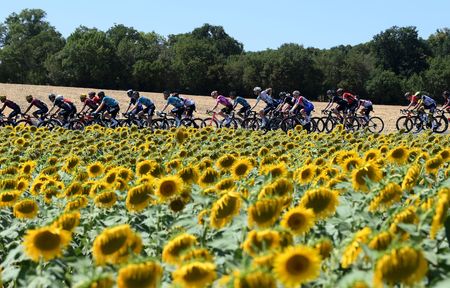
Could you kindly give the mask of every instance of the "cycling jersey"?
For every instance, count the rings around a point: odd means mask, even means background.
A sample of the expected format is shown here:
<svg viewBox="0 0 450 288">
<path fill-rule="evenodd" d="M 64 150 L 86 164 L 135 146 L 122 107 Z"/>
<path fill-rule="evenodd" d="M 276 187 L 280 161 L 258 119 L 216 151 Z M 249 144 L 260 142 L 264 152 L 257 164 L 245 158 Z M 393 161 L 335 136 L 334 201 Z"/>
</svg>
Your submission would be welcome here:
<svg viewBox="0 0 450 288">
<path fill-rule="evenodd" d="M 421 98 L 417 95 L 413 95 L 412 97 L 411 95 L 411 99 L 410 102 L 411 100 L 411 105 L 413 104 L 417 104 L 420 99 Z"/>
<path fill-rule="evenodd" d="M 365 108 L 370 108 L 368 107 L 372 106 L 372 102 L 370 100 L 366 100 L 360 99 L 362 100 L 359 100 L 361 106 L 363 106 Z"/>
<path fill-rule="evenodd" d="M 191 99 L 183 99 L 184 103 L 184 104 L 186 107 L 190 107 L 195 106 L 195 102 Z"/>
<path fill-rule="evenodd" d="M 84 104 L 92 110 L 95 111 L 98 107 L 98 106 L 94 101 L 93 99 L 86 99 L 84 102 Z"/>
<path fill-rule="evenodd" d="M 178 97 L 174 96 L 169 96 L 167 100 L 167 103 L 170 105 L 174 106 L 176 108 L 180 108 L 184 107 L 184 101 Z"/>
<path fill-rule="evenodd" d="M 250 105 L 247 101 L 247 100 L 240 96 L 237 96 L 234 100 L 233 106 L 236 107 L 238 104 L 244 107 L 250 107 Z"/>
<path fill-rule="evenodd" d="M 304 107 L 312 105 L 312 104 L 309 100 L 302 96 L 301 96 L 297 99 L 296 103 L 297 102 L 299 106 Z"/>
<path fill-rule="evenodd" d="M 425 106 L 429 106 L 436 105 L 436 104 L 435 100 L 430 97 L 426 95 L 423 95 L 421 98 L 422 101 Z"/>
<path fill-rule="evenodd" d="M 153 106 L 154 106 L 154 103 L 148 98 L 144 97 L 140 97 L 137 101 L 137 103 L 142 105 L 146 107 Z"/>
<path fill-rule="evenodd" d="M 100 97 L 96 96 L 95 96 L 91 99 L 93 100 L 95 104 L 100 104 L 101 102 L 101 101 Z"/>
<path fill-rule="evenodd" d="M 258 97 L 257 96 L 257 101 L 261 100 L 267 104 L 268 105 L 273 105 L 274 103 L 272 98 L 266 91 L 262 91 Z"/>
<path fill-rule="evenodd" d="M 39 109 L 48 109 L 48 106 L 42 101 L 38 99 L 34 98 L 30 104 L 31 106 L 35 106 Z"/>
<path fill-rule="evenodd" d="M 295 105 L 296 99 L 294 97 L 290 96 L 286 96 L 283 101 L 283 104 L 287 104 L 291 106 L 291 107 Z"/>
<path fill-rule="evenodd" d="M 342 98 L 346 101 L 348 102 L 346 103 L 352 104 L 355 100 L 356 102 L 356 97 L 352 94 L 347 92 L 344 92 Z"/>
<path fill-rule="evenodd" d="M 10 100 L 7 99 L 3 104 L 4 104 L 3 108 L 7 107 L 11 109 L 12 110 L 16 111 L 20 111 L 20 106 L 19 106 L 14 102 Z"/>
<path fill-rule="evenodd" d="M 224 96 L 223 95 L 219 95 L 216 100 L 218 104 L 221 104 L 227 107 L 231 107 L 233 106 L 231 102 Z"/>
<path fill-rule="evenodd" d="M 108 108 L 115 107 L 119 105 L 117 101 L 114 99 L 108 96 L 104 96 L 101 103 L 105 105 Z"/>
</svg>

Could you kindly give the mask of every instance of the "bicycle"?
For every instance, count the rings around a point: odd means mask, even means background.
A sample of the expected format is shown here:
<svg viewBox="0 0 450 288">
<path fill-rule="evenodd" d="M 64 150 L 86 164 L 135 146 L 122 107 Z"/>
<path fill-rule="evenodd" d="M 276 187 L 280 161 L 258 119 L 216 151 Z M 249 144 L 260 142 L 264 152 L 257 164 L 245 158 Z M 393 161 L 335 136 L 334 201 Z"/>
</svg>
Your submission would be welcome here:
<svg viewBox="0 0 450 288">
<path fill-rule="evenodd" d="M 258 113 L 255 111 L 249 111 L 246 116 L 243 120 L 241 124 L 241 127 L 245 129 L 253 130 L 254 131 L 259 130 L 262 125 L 262 120 L 258 117 Z"/>
<path fill-rule="evenodd" d="M 202 120 L 201 128 L 208 127 L 219 128 L 220 124 L 219 126 L 220 121 L 217 117 L 218 112 L 212 111 L 207 110 L 206 112 L 207 114 L 212 116 L 213 117 L 208 117 Z"/>
<path fill-rule="evenodd" d="M 57 127 L 63 127 L 64 125 L 61 121 L 57 119 L 57 115 L 54 114 L 50 115 L 47 114 L 43 116 L 43 120 L 37 125 L 38 128 L 43 127 L 48 128 L 46 129 L 52 130 L 56 128 Z"/>
<path fill-rule="evenodd" d="M 423 111 L 418 111 L 415 116 L 410 119 L 410 125 L 413 124 L 410 130 L 415 129 L 414 133 L 418 133 L 423 130 L 430 129 L 436 133 L 444 133 L 448 128 L 448 119 L 442 115 L 435 116 L 431 114 L 430 115 Z"/>
<path fill-rule="evenodd" d="M 413 122 L 410 122 L 412 117 L 414 117 L 413 113 L 411 111 L 404 109 L 400 109 L 400 113 L 404 115 L 405 116 L 400 116 L 396 121 L 396 129 L 399 131 L 404 131 L 404 133 L 408 133 L 413 127 Z"/>
</svg>

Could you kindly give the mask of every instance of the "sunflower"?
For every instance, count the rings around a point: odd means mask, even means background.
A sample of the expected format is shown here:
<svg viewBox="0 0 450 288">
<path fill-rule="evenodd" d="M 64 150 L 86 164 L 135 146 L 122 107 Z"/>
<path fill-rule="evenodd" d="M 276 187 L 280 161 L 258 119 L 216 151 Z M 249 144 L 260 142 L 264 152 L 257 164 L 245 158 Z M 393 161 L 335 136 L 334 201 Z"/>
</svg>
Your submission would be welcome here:
<svg viewBox="0 0 450 288">
<path fill-rule="evenodd" d="M 215 265 L 211 263 L 205 262 L 207 263 L 197 262 L 192 262 L 181 267 L 173 272 L 172 275 L 174 282 L 182 287 L 191 288 L 201 288 L 209 286 L 215 280 L 217 276 L 215 270 Z"/>
<path fill-rule="evenodd" d="M 445 162 L 450 161 L 450 148 L 446 148 L 439 152 L 439 155 Z"/>
<path fill-rule="evenodd" d="M 430 233 L 430 237 L 431 239 L 435 239 L 435 237 L 438 231 L 443 227 L 445 219 L 447 218 L 447 213 L 449 206 L 449 201 L 448 194 L 441 193 L 436 204 L 435 213 L 433 217 L 432 222 Z"/>
<path fill-rule="evenodd" d="M 13 178 L 9 178 L 11 179 L 1 179 L 0 182 L 0 190 L 9 190 L 16 189 L 18 183 L 17 179 Z"/>
<path fill-rule="evenodd" d="M 14 205 L 13 209 L 13 213 L 16 218 L 23 219 L 31 219 L 35 218 L 39 210 L 36 201 L 35 201 L 31 199 L 23 199 L 25 200 L 21 200 L 15 204 Z"/>
<path fill-rule="evenodd" d="M 383 287 L 383 282 L 389 285 L 402 284 L 410 286 L 421 281 L 425 277 L 428 270 L 428 264 L 421 250 L 408 246 L 407 246 L 392 250 L 389 254 L 386 254 L 379 259 L 376 264 L 374 279 L 374 283 L 376 287 Z"/>
<path fill-rule="evenodd" d="M 305 192 L 300 201 L 300 206 L 308 209 L 312 209 L 317 219 L 322 219 L 330 216 L 335 213 L 338 202 L 338 191 L 332 190 L 325 188 L 316 188 L 318 189 L 309 190 Z"/>
<path fill-rule="evenodd" d="M 279 162 L 281 163 L 275 164 L 264 165 L 260 168 L 260 172 L 262 175 L 266 175 L 271 177 L 272 179 L 279 178 L 287 176 L 288 172 L 286 165 L 284 162 Z"/>
<path fill-rule="evenodd" d="M 366 152 L 364 155 L 364 160 L 367 161 L 375 160 L 380 158 L 381 157 L 381 153 L 380 150 L 376 149 L 371 149 L 367 151 Z"/>
<path fill-rule="evenodd" d="M 281 221 L 281 226 L 289 230 L 295 235 L 301 235 L 306 233 L 314 226 L 315 222 L 315 218 L 314 213 L 311 209 L 307 209 L 302 207 L 294 207 L 289 210 L 283 217 Z"/>
<path fill-rule="evenodd" d="M 69 232 L 53 227 L 44 227 L 31 230 L 27 230 L 24 240 L 23 244 L 25 247 L 25 252 L 33 261 L 38 262 L 42 258 L 48 261 L 57 257 L 61 256 L 63 249 L 68 245 L 71 240 L 71 236 Z"/>
<path fill-rule="evenodd" d="M 21 194 L 20 191 L 15 190 L 11 190 L 13 191 L 0 192 L 0 208 L 3 207 L 12 207 L 16 202 L 19 198 Z"/>
<path fill-rule="evenodd" d="M 229 190 L 235 187 L 235 183 L 234 179 L 230 178 L 225 178 L 218 182 L 215 186 L 215 188 L 222 191 L 227 190 Z"/>
<path fill-rule="evenodd" d="M 392 242 L 394 238 L 392 234 L 388 231 L 384 231 L 372 238 L 368 244 L 368 247 L 374 250 L 381 251 L 386 250 L 388 247 Z"/>
<path fill-rule="evenodd" d="M 201 175 L 198 182 L 201 187 L 207 187 L 212 185 L 217 182 L 219 178 L 219 174 L 217 171 L 210 167 L 207 167 Z"/>
<path fill-rule="evenodd" d="M 185 167 L 178 171 L 177 175 L 182 179 L 185 184 L 188 184 L 195 183 L 198 181 L 199 177 L 199 173 L 197 168 L 188 166 L 189 167 Z"/>
<path fill-rule="evenodd" d="M 235 163 L 236 159 L 233 155 L 229 154 L 225 154 L 216 161 L 216 165 L 220 170 L 225 171 L 229 171 L 233 165 Z"/>
<path fill-rule="evenodd" d="M 67 202 L 65 209 L 65 211 L 71 211 L 78 210 L 84 208 L 88 205 L 88 198 L 85 196 L 79 196 L 79 197 L 71 201 Z"/>
<path fill-rule="evenodd" d="M 352 171 L 352 184 L 354 189 L 360 191 L 368 191 L 368 188 L 366 180 L 367 179 L 371 181 L 376 182 L 380 181 L 383 177 L 383 173 L 382 172 L 376 164 L 372 162 L 367 162 L 364 165 Z"/>
<path fill-rule="evenodd" d="M 80 287 L 93 288 L 113 288 L 115 283 L 114 284 L 114 280 L 108 275 L 100 275 L 102 276 L 98 276 L 94 279 L 90 281 L 85 285 L 84 285 Z"/>
<path fill-rule="evenodd" d="M 104 177 L 103 178 L 102 182 L 110 186 L 108 187 L 113 187 L 119 177 L 116 169 L 111 169 L 113 170 L 108 171 Z"/>
<path fill-rule="evenodd" d="M 305 246 L 295 246 L 287 249 L 275 258 L 274 267 L 274 272 L 278 280 L 286 287 L 298 287 L 304 283 L 315 279 L 319 276 L 321 267 L 321 260 L 319 255 L 315 249 Z"/>
<path fill-rule="evenodd" d="M 158 263 L 152 262 L 144 262 L 146 263 L 134 264 L 130 264 L 120 269 L 118 273 L 117 283 L 119 288 L 134 288 L 138 287 L 143 288 L 153 288 L 160 287 L 161 278 L 162 278 L 163 271 L 162 267 Z"/>
<path fill-rule="evenodd" d="M 25 161 L 21 166 L 21 173 L 26 175 L 30 175 L 33 171 L 37 163 L 34 161 Z"/>
<path fill-rule="evenodd" d="M 403 146 L 399 146 L 391 150 L 387 153 L 387 158 L 390 162 L 395 163 L 401 165 L 406 163 L 408 159 L 409 155 L 409 151 L 407 147 Z"/>
<path fill-rule="evenodd" d="M 254 165 L 252 163 L 249 159 L 243 158 L 244 159 L 240 159 L 236 160 L 231 169 L 232 176 L 236 179 L 241 179 L 247 176 L 249 172 L 253 169 Z"/>
<path fill-rule="evenodd" d="M 341 260 L 341 266 L 345 269 L 350 267 L 357 259 L 357 258 L 362 251 L 362 244 L 366 244 L 372 232 L 372 231 L 369 227 L 365 227 L 357 232 L 354 237 L 351 243 L 346 247 L 345 247 Z"/>
<path fill-rule="evenodd" d="M 178 176 L 174 175 L 172 176 L 167 176 L 162 178 L 157 181 L 155 194 L 163 201 L 164 201 L 171 198 L 172 196 L 177 195 L 181 193 L 183 189 L 183 182 L 181 178 Z"/>
<path fill-rule="evenodd" d="M 103 174 L 104 172 L 104 167 L 100 162 L 96 162 L 87 166 L 87 172 L 90 178 L 95 178 Z"/>
<path fill-rule="evenodd" d="M 251 230 L 247 235 L 246 239 L 242 245 L 243 249 L 248 255 L 255 256 L 263 252 L 272 251 L 279 247 L 280 243 L 280 233 L 276 231 L 272 230 L 267 230 L 259 231 Z"/>
<path fill-rule="evenodd" d="M 80 158 L 77 156 L 71 156 L 66 159 L 65 164 L 63 167 L 63 169 L 64 171 L 69 173 L 73 171 L 78 165 L 80 162 Z"/>
<path fill-rule="evenodd" d="M 184 198 L 183 200 L 182 196 L 173 196 L 169 201 L 168 206 L 169 207 L 171 211 L 176 212 L 174 213 L 180 212 L 184 209 L 186 204 Z"/>
<path fill-rule="evenodd" d="M 441 166 L 444 162 L 441 156 L 436 156 L 436 157 L 428 159 L 425 164 L 425 169 L 428 174 L 436 174 Z"/>
<path fill-rule="evenodd" d="M 117 195 L 115 192 L 111 191 L 105 191 L 107 192 L 103 192 L 97 195 L 94 200 L 95 205 L 100 208 L 111 208 L 117 201 Z"/>
<path fill-rule="evenodd" d="M 132 170 L 128 168 L 122 167 L 117 167 L 118 175 L 118 177 L 122 179 L 127 182 L 132 180 L 134 176 Z"/>
<path fill-rule="evenodd" d="M 275 278 L 270 274 L 266 273 L 262 271 L 255 271 L 253 272 L 247 273 L 240 275 L 239 276 L 235 278 L 233 287 L 238 288 L 275 288 L 277 287 Z"/>
<path fill-rule="evenodd" d="M 119 263 L 127 259 L 124 259 L 123 254 L 126 254 L 133 243 L 134 233 L 131 229 L 129 225 L 126 224 L 104 229 L 95 239 L 93 243 L 93 255 L 96 265 L 103 265 L 109 263 L 114 264 Z"/>
<path fill-rule="evenodd" d="M 79 225 L 80 219 L 80 213 L 78 212 L 68 212 L 70 213 L 65 213 L 63 214 L 54 221 L 52 225 L 53 226 L 57 228 L 71 232 Z"/>
<path fill-rule="evenodd" d="M 258 195 L 258 199 L 262 199 L 270 196 L 274 196 L 283 197 L 291 195 L 294 189 L 294 187 L 291 181 L 285 178 L 281 178 L 276 180 L 272 183 L 263 187 L 263 188 Z"/>
<path fill-rule="evenodd" d="M 373 199 L 369 206 L 369 211 L 373 211 L 377 210 L 380 206 L 384 209 L 386 209 L 393 205 L 394 203 L 399 202 L 401 198 L 403 193 L 401 187 L 397 183 L 391 182 L 392 183 L 388 183 L 384 189 L 380 191 L 378 195 Z"/>
<path fill-rule="evenodd" d="M 248 208 L 248 223 L 250 227 L 254 226 L 256 224 L 259 228 L 264 228 L 272 226 L 278 219 L 280 215 L 283 206 L 282 199 L 273 198 L 271 199 L 263 199 L 256 201 L 253 205 Z"/>
<path fill-rule="evenodd" d="M 213 262 L 213 257 L 207 249 L 203 248 L 198 248 L 196 249 L 192 249 L 182 254 L 180 258 L 181 262 L 185 263 L 195 261 L 193 260 L 200 261 Z"/>
<path fill-rule="evenodd" d="M 168 242 L 164 247 L 162 254 L 162 260 L 167 263 L 172 264 L 178 264 L 183 253 L 187 251 L 193 247 L 197 243 L 197 239 L 193 236 L 189 234 L 181 234 Z"/>
<path fill-rule="evenodd" d="M 152 195 L 154 194 L 154 190 L 152 186 L 148 184 L 141 184 L 141 185 L 134 187 L 128 191 L 126 199 L 126 207 L 128 211 L 133 212 L 139 212 L 145 209 L 150 203 L 152 199 Z"/>
<path fill-rule="evenodd" d="M 231 221 L 235 215 L 239 214 L 241 203 L 242 202 L 239 194 L 235 193 L 229 192 L 213 203 L 211 210 L 210 219 L 211 223 L 211 227 L 218 229 L 221 228 Z"/>
<path fill-rule="evenodd" d="M 344 171 L 344 172 L 349 173 L 355 169 L 363 165 L 364 161 L 358 157 L 350 157 L 346 159 L 345 159 L 341 165 Z"/>
<path fill-rule="evenodd" d="M 82 194 L 83 188 L 81 182 L 75 181 L 74 181 L 68 186 L 67 186 L 64 192 L 64 195 L 67 197 L 71 197 Z"/>
<path fill-rule="evenodd" d="M 411 206 L 401 211 L 394 216 L 394 218 L 393 222 L 390 227 L 390 231 L 393 233 L 403 232 L 403 231 L 399 226 L 398 228 L 398 224 L 413 224 L 417 223 L 418 219 L 418 217 L 416 213 L 416 208 L 415 208 Z"/>
<path fill-rule="evenodd" d="M 327 238 L 323 239 L 322 239 L 316 243 L 314 247 L 321 257 L 321 259 L 325 259 L 329 257 L 330 257 L 331 253 L 333 249 L 333 244 L 331 240 Z"/>
<path fill-rule="evenodd" d="M 403 180 L 402 185 L 402 189 L 405 190 L 410 190 L 415 186 L 419 179 L 419 176 L 421 171 L 421 167 L 418 165 L 412 165 L 408 170 Z"/>
<path fill-rule="evenodd" d="M 136 174 L 139 176 L 143 176 L 151 173 L 155 168 L 155 162 L 149 160 L 145 160 L 137 163 L 136 168 Z"/>
<path fill-rule="evenodd" d="M 310 165 L 303 166 L 303 167 L 296 170 L 294 174 L 294 177 L 297 182 L 304 185 L 310 183 L 314 179 L 316 172 L 317 168 L 318 169 L 316 165 L 312 164 L 308 164 Z"/>
</svg>

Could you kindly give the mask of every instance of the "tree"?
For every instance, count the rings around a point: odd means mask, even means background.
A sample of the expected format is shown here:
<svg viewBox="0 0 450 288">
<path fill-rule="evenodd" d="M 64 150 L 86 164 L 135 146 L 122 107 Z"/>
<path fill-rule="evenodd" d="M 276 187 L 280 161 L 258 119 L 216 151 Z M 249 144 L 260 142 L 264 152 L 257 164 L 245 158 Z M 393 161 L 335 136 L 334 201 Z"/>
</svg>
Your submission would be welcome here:
<svg viewBox="0 0 450 288">
<path fill-rule="evenodd" d="M 403 94 L 402 87 L 402 82 L 401 78 L 391 71 L 376 69 L 372 77 L 367 83 L 366 88 L 369 94 L 369 99 L 376 103 L 385 104 L 398 104 L 402 103 L 402 98 Z"/>
<path fill-rule="evenodd" d="M 73 86 L 114 88 L 118 87 L 118 78 L 120 67 L 116 57 L 115 48 L 105 33 L 96 29 L 91 29 L 81 26 L 74 31 L 67 39 L 67 43 L 61 51 L 54 55 L 47 61 L 46 65 L 50 73 L 50 76 L 54 83 Z"/>
<path fill-rule="evenodd" d="M 426 90 L 436 97 L 440 97 L 443 91 L 450 89 L 450 55 L 448 56 L 440 56 L 435 58 L 430 61 L 430 67 L 425 73 L 425 84 Z"/>
<path fill-rule="evenodd" d="M 418 33 L 415 27 L 397 27 L 395 26 L 375 36 L 374 37 L 371 43 L 372 49 L 379 67 L 392 71 L 403 76 L 409 76 L 415 73 L 419 73 L 427 69 L 427 57 L 431 54 L 426 42 L 422 39 L 418 37 Z"/>
<path fill-rule="evenodd" d="M 45 84 L 48 80 L 47 71 L 44 64 L 47 58 L 51 55 L 60 51 L 63 47 L 65 42 L 60 33 L 45 20 L 46 14 L 43 10 L 37 9 L 25 9 L 18 14 L 14 13 L 9 16 L 0 28 L 0 57 L 1 67 L 0 80 L 6 82 L 38 84 Z"/>
<path fill-rule="evenodd" d="M 432 51 L 434 56 L 443 56 L 450 55 L 450 30 L 449 28 L 445 28 L 443 29 L 438 29 L 435 34 L 430 35 L 429 40 L 428 38 L 428 43 Z"/>
</svg>

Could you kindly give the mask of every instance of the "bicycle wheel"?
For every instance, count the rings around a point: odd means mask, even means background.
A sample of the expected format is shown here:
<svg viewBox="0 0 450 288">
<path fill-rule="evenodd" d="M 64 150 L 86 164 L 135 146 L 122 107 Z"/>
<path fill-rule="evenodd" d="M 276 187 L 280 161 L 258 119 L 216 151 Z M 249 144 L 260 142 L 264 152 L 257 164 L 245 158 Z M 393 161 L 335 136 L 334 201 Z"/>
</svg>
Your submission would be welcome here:
<svg viewBox="0 0 450 288">
<path fill-rule="evenodd" d="M 376 116 L 375 117 L 371 117 L 367 123 L 365 125 L 371 133 L 380 133 L 383 131 L 384 127 L 384 123 L 382 119 L 380 117 Z M 364 119 L 363 116 L 362 119 Z"/>
<path fill-rule="evenodd" d="M 358 130 L 359 130 L 360 126 L 358 119 L 355 117 L 353 117 L 346 120 L 346 123 L 345 127 L 346 131 L 350 132 L 354 132 Z"/>
<path fill-rule="evenodd" d="M 324 132 L 329 133 L 331 133 L 334 128 L 336 125 L 336 124 L 333 118 L 329 117 L 325 117 L 321 119 L 324 121 Z"/>
<path fill-rule="evenodd" d="M 170 125 L 167 120 L 161 119 L 154 119 L 156 120 L 152 120 L 151 124 L 151 128 L 154 130 L 166 130 L 170 129 Z"/>
<path fill-rule="evenodd" d="M 23 119 L 21 120 L 20 120 L 16 122 L 16 126 L 31 126 L 35 125 L 29 120 Z"/>
<path fill-rule="evenodd" d="M 193 127 L 194 122 L 190 119 L 189 118 L 185 118 L 181 120 L 180 125 L 180 126 L 189 127 Z"/>
<path fill-rule="evenodd" d="M 44 122 L 39 123 L 37 127 L 44 127 L 50 130 L 52 130 L 56 128 L 57 127 L 62 127 L 62 123 L 57 120 L 53 119 L 50 119 L 46 120 L 42 121 Z"/>
<path fill-rule="evenodd" d="M 449 123 L 447 118 L 441 115 L 437 116 L 435 116 L 433 117 L 432 122 L 433 132 L 438 133 L 444 133 L 448 128 Z"/>
<path fill-rule="evenodd" d="M 280 129 L 280 126 L 283 120 L 283 119 L 279 117 L 276 117 L 271 119 L 270 120 L 268 124 L 267 127 L 269 130 L 275 130 Z"/>
<path fill-rule="evenodd" d="M 321 117 L 313 117 L 312 116 L 311 121 L 314 122 L 314 131 L 312 132 L 324 132 L 325 128 L 325 123 Z"/>
<path fill-rule="evenodd" d="M 248 118 L 244 120 L 241 125 L 242 128 L 252 130 L 254 131 L 259 130 L 260 126 L 258 119 L 254 118 Z"/>
<path fill-rule="evenodd" d="M 69 124 L 68 128 L 71 130 L 84 130 L 84 126 L 85 127 L 83 122 L 79 120 L 72 120 Z"/>
<path fill-rule="evenodd" d="M 200 128 L 202 124 L 203 120 L 204 119 L 199 118 L 196 118 L 192 119 L 193 126 L 191 127 L 196 128 Z"/>
<path fill-rule="evenodd" d="M 418 133 L 422 131 L 424 128 L 424 124 L 421 118 L 417 116 L 412 116 L 407 120 L 405 124 L 407 128 L 408 132 L 411 131 L 414 133 Z"/>
<path fill-rule="evenodd" d="M 234 119 L 230 119 L 232 120 L 228 122 L 230 123 L 226 123 L 226 121 L 228 120 L 224 119 L 219 122 L 219 127 L 222 128 L 230 128 L 237 129 L 239 126 L 238 122 Z"/>
<path fill-rule="evenodd" d="M 295 126 L 299 125 L 298 120 L 294 117 L 290 117 L 286 118 L 281 122 L 280 127 L 284 132 L 288 132 L 287 131 L 295 128 Z"/>
<path fill-rule="evenodd" d="M 218 128 L 219 127 L 219 123 L 214 119 L 209 117 L 210 118 L 207 118 L 203 119 L 201 126 L 201 128 L 208 127 Z"/>
<path fill-rule="evenodd" d="M 411 124 L 411 122 L 412 121 L 407 121 L 411 118 L 407 116 L 402 116 L 398 118 L 396 122 L 396 129 L 399 131 L 404 130 L 405 132 L 406 133 L 410 131 L 411 130 L 407 128 L 411 128 L 412 130 L 412 127 L 408 127 L 407 123 L 410 122 L 409 124 Z"/>
</svg>

